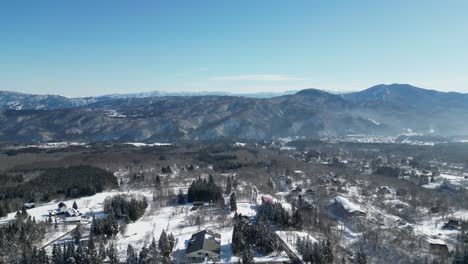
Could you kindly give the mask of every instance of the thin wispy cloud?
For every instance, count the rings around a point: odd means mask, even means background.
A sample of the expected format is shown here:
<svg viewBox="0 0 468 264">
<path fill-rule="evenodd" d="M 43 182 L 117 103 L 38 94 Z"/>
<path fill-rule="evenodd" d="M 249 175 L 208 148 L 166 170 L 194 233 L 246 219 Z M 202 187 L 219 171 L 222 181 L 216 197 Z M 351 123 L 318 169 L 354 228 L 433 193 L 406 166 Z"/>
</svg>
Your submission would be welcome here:
<svg viewBox="0 0 468 264">
<path fill-rule="evenodd" d="M 251 74 L 247 75 L 236 75 L 222 76 L 218 76 L 210 77 L 209 80 L 214 81 L 286 81 L 303 80 L 303 79 L 288 75 L 287 75 L 265 74 Z"/>
</svg>

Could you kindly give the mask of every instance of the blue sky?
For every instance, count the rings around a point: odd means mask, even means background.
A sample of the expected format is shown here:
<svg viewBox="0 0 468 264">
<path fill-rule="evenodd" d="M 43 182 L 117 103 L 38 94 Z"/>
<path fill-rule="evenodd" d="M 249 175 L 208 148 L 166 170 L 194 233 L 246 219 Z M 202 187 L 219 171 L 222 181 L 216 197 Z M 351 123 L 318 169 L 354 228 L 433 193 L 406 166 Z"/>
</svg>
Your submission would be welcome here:
<svg viewBox="0 0 468 264">
<path fill-rule="evenodd" d="M 270 0 L 262 1 L 246 0 L 226 1 L 214 0 L 122 1 L 118 0 L 42 1 L 5 0 L 0 2 L 0 89 L 31 93 L 49 93 L 70 96 L 80 96 L 160 90 L 169 91 L 204 91 L 257 92 L 295 90 L 305 88 L 316 88 L 335 91 L 360 90 L 379 83 L 409 83 L 417 86 L 446 91 L 468 91 L 468 0 L 425 1 L 413 0 L 372 1 L 324 0 Z"/>
</svg>

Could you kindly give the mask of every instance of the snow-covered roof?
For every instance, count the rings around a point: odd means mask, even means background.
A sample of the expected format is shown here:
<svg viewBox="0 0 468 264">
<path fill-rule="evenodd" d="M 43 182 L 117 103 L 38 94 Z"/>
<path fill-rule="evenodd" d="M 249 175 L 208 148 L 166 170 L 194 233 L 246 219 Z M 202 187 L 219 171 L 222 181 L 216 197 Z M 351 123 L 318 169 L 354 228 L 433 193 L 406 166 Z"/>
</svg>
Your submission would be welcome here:
<svg viewBox="0 0 468 264">
<path fill-rule="evenodd" d="M 365 212 L 360 206 L 355 204 L 351 202 L 346 198 L 341 196 L 337 196 L 335 197 L 335 201 L 338 205 L 339 203 L 343 208 L 345 210 L 349 213 L 354 213 L 356 212 L 365 213 Z"/>
<path fill-rule="evenodd" d="M 446 242 L 440 239 L 431 238 L 427 238 L 427 242 L 431 244 L 438 245 L 447 245 Z"/>
<path fill-rule="evenodd" d="M 79 216 L 79 213 L 76 209 L 72 208 L 68 208 L 66 211 L 66 212 L 69 216 L 70 217 Z"/>
</svg>

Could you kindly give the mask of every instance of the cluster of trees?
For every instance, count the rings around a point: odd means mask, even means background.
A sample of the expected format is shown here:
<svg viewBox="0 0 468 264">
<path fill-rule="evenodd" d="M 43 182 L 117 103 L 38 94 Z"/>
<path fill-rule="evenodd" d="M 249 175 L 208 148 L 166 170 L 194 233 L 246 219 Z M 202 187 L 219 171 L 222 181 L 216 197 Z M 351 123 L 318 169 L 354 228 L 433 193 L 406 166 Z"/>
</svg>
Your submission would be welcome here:
<svg viewBox="0 0 468 264">
<path fill-rule="evenodd" d="M 158 248 L 160 252 L 163 257 L 169 257 L 169 255 L 172 251 L 175 243 L 175 239 L 172 233 L 168 235 L 167 234 L 163 228 L 160 237 L 158 241 Z"/>
<path fill-rule="evenodd" d="M 37 264 L 100 264 L 105 263 L 116 264 L 121 263 L 118 256 L 118 251 L 114 243 L 110 243 L 105 247 L 104 240 L 100 240 L 99 246 L 97 248 L 92 232 L 86 243 L 77 239 L 70 243 L 61 245 L 54 245 L 51 255 L 48 255 L 44 249 L 38 249 L 35 247 L 30 248 L 21 252 L 20 257 L 16 254 L 10 259 L 0 258 L 0 263 Z M 173 249 L 175 241 L 172 234 L 167 235 L 164 229 L 158 241 L 153 238 L 151 243 L 148 248 L 145 242 L 142 249 L 138 253 L 131 244 L 128 245 L 125 263 L 130 264 L 167 264 L 171 263 L 169 256 Z M 79 235 L 79 229 L 72 235 L 82 237 Z M 6 263 L 1 261 L 6 259 Z"/>
<path fill-rule="evenodd" d="M 24 178 L 22 174 L 0 174 L 0 181 L 2 182 L 3 186 L 10 186 L 18 184 L 23 182 L 24 180 Z"/>
<path fill-rule="evenodd" d="M 237 184 L 237 179 L 231 178 L 231 177 L 229 174 L 226 182 L 225 191 L 226 194 L 231 194 L 232 190 L 235 190 L 237 188 L 238 182 Z"/>
<path fill-rule="evenodd" d="M 235 193 L 233 193 L 235 192 L 231 193 L 230 198 L 230 210 L 233 212 L 237 211 L 237 201 Z"/>
<path fill-rule="evenodd" d="M 160 175 L 156 175 L 154 184 L 156 185 L 154 186 L 158 188 L 161 187 L 161 180 Z"/>
<path fill-rule="evenodd" d="M 302 255 L 304 261 L 309 263 L 316 264 L 333 264 L 335 260 L 335 256 L 334 255 L 332 246 L 329 240 L 325 241 L 317 242 L 312 241 L 308 239 L 302 239 L 298 237 L 296 244 L 297 251 Z"/>
<path fill-rule="evenodd" d="M 188 190 L 188 202 L 198 201 L 211 202 L 215 202 L 219 200 L 223 199 L 222 191 L 220 187 L 215 184 L 212 174 L 211 176 L 210 174 L 208 182 L 205 178 L 198 178 L 197 180 L 193 181 Z"/>
<path fill-rule="evenodd" d="M 165 166 L 167 167 L 162 167 L 161 170 L 162 173 L 167 174 L 172 173 L 172 170 L 170 166 Z"/>
<path fill-rule="evenodd" d="M 455 250 L 452 261 L 452 264 L 468 264 L 468 242 L 467 223 L 465 222 L 462 223 L 462 228 L 461 232 L 458 236 L 457 239 L 458 244 Z"/>
<path fill-rule="evenodd" d="M 0 200 L 4 200 L 3 204 L 8 203 L 8 209 L 14 210 L 18 210 L 17 205 L 26 202 L 36 202 L 36 197 L 42 197 L 42 200 L 47 201 L 59 196 L 74 198 L 91 195 L 102 191 L 107 188 L 114 188 L 118 186 L 117 178 L 110 172 L 99 168 L 88 166 L 72 166 L 65 168 L 53 168 L 47 169 L 38 176 L 28 181 L 24 181 L 19 178 L 15 177 L 9 180 L 9 184 L 5 184 L 0 185 Z M 6 207 L 2 206 L 5 211 Z M 10 179 L 12 176 L 8 176 Z"/>
<path fill-rule="evenodd" d="M 244 254 L 245 250 L 249 250 L 249 245 L 256 245 L 256 249 L 260 252 L 264 254 L 268 254 L 275 251 L 279 248 L 279 242 L 277 237 L 269 226 L 262 223 L 258 223 L 250 224 L 247 221 L 243 220 L 242 216 L 236 213 L 234 220 L 234 228 L 232 238 L 232 244 L 233 254 Z"/>
<path fill-rule="evenodd" d="M 379 166 L 374 170 L 374 174 L 377 174 L 390 177 L 394 177 L 396 178 L 400 176 L 401 175 L 401 171 L 400 168 L 396 167 L 383 166 Z"/>
<path fill-rule="evenodd" d="M 146 242 L 138 254 L 137 250 L 133 246 L 129 244 L 127 248 L 126 260 L 125 264 L 162 264 L 171 263 L 169 255 L 172 252 L 174 244 L 174 238 L 171 234 L 167 236 L 164 229 L 157 243 L 154 237 L 149 247 L 146 246 Z"/>
<path fill-rule="evenodd" d="M 213 168 L 215 171 L 219 171 L 223 172 L 236 170 L 246 165 L 242 163 L 237 161 L 238 157 L 236 155 L 219 153 L 218 150 L 213 150 L 212 149 L 211 154 L 210 151 L 203 150 L 205 151 L 200 151 L 198 156 L 198 160 L 209 164 L 213 164 Z"/>
<path fill-rule="evenodd" d="M 116 195 L 111 197 L 106 198 L 104 202 L 104 212 L 109 215 L 117 219 L 123 219 L 127 222 L 131 221 L 135 221 L 141 217 L 144 213 L 148 205 L 146 198 L 138 199 L 133 196 L 123 195 Z"/>
<path fill-rule="evenodd" d="M 302 216 L 299 210 L 294 210 L 292 215 L 283 207 L 281 203 L 273 203 L 267 202 L 269 203 L 263 203 L 258 209 L 256 221 L 271 224 L 276 225 L 280 227 L 291 227 L 295 226 L 298 227 L 302 226 L 302 221 L 303 223 Z"/>
<path fill-rule="evenodd" d="M 9 212 L 10 211 L 8 203 L 5 200 L 4 202 L 0 202 L 0 217 L 6 217 Z"/>
<path fill-rule="evenodd" d="M 7 224 L 0 226 L 0 263 L 14 263 L 18 257 L 18 254 L 21 254 L 33 251 L 33 245 L 43 239 L 46 229 L 46 223 L 36 223 L 35 219 L 28 216 L 26 210 L 22 211 L 18 211 L 16 219 Z"/>
<path fill-rule="evenodd" d="M 110 263 L 118 263 L 117 251 L 114 244 L 110 244 L 107 249 L 103 243 L 103 242 L 100 243 L 99 248 L 96 248 L 94 241 L 91 237 L 88 241 L 86 246 L 81 243 L 77 244 L 73 243 L 65 244 L 62 246 L 54 245 L 50 258 L 50 262 L 46 262 L 42 264 L 48 263 L 55 264 L 81 264 L 94 263 L 99 264 L 103 263 L 108 258 Z"/>
<path fill-rule="evenodd" d="M 102 219 L 100 218 L 96 218 L 93 216 L 91 229 L 91 233 L 96 236 L 104 236 L 107 238 L 117 235 L 119 231 L 119 225 L 116 219 L 111 215 L 107 217 Z"/>
<path fill-rule="evenodd" d="M 452 260 L 452 264 L 468 264 L 468 250 L 467 248 L 461 249 L 458 247 L 457 247 Z"/>
</svg>

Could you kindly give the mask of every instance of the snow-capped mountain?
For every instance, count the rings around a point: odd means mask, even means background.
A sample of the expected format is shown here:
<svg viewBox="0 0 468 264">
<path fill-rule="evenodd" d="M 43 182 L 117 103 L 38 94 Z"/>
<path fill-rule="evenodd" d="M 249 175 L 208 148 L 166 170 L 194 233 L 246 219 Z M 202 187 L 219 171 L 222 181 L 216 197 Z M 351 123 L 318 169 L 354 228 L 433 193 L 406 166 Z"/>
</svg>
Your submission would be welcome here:
<svg viewBox="0 0 468 264">
<path fill-rule="evenodd" d="M 264 98 L 204 95 L 194 96 L 151 96 L 155 93 L 133 95 L 92 97 L 88 98 L 69 98 L 51 95 L 43 96 L 4 92 L 0 94 L 0 106 L 5 109 L 0 112 L 0 141 L 89 141 L 112 140 L 139 141 L 157 141 L 187 139 L 210 139 L 224 137 L 250 139 L 265 139 L 275 137 L 315 137 L 352 134 L 397 135 L 407 128 L 417 131 L 432 131 L 436 134 L 447 135 L 462 135 L 468 133 L 468 125 L 465 121 L 468 117 L 468 99 L 466 94 L 445 93 L 422 89 L 407 85 L 379 85 L 360 92 L 337 95 L 315 89 L 306 89 L 293 94 Z"/>
</svg>

